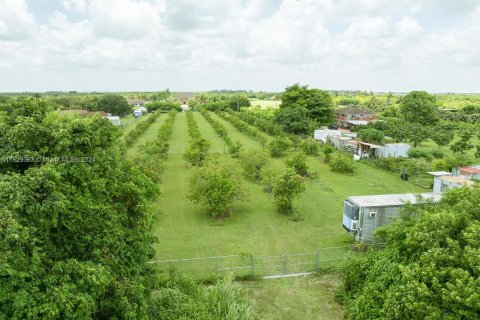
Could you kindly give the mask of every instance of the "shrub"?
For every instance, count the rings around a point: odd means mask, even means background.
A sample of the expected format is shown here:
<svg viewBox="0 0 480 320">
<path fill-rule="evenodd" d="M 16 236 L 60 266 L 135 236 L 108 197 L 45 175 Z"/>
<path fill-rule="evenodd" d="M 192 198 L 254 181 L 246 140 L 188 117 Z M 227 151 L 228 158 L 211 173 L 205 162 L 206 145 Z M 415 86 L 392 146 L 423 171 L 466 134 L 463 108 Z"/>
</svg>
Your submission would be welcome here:
<svg viewBox="0 0 480 320">
<path fill-rule="evenodd" d="M 330 161 L 332 153 L 335 152 L 335 148 L 331 145 L 330 144 L 326 144 L 322 146 L 322 151 L 324 154 L 325 158 L 325 162 L 329 163 L 328 162 Z"/>
<path fill-rule="evenodd" d="M 263 177 L 263 171 L 269 161 L 269 157 L 264 151 L 260 150 L 250 150 L 241 154 L 241 163 L 243 167 L 245 175 L 252 180 L 261 180 Z"/>
<path fill-rule="evenodd" d="M 211 145 L 211 142 L 203 138 L 192 140 L 189 146 L 184 154 L 184 158 L 190 165 L 195 166 L 202 166 L 208 156 L 208 151 Z"/>
<path fill-rule="evenodd" d="M 182 111 L 181 107 L 179 104 L 172 101 L 154 101 L 146 104 L 145 107 L 146 107 L 148 112 L 157 111 L 169 111 L 171 110 Z"/>
<path fill-rule="evenodd" d="M 291 168 L 299 175 L 304 177 L 308 176 L 308 170 L 307 159 L 305 153 L 301 152 L 296 154 L 292 157 L 286 161 L 287 166 Z"/>
<path fill-rule="evenodd" d="M 319 149 L 319 145 L 318 142 L 311 138 L 310 138 L 303 140 L 300 144 L 300 150 L 302 150 L 306 155 L 317 156 L 318 156 Z"/>
<path fill-rule="evenodd" d="M 471 158 L 466 155 L 462 154 L 458 154 L 456 155 L 448 156 L 441 159 L 434 160 L 432 163 L 433 170 L 451 171 L 453 167 L 458 167 L 471 165 L 473 162 Z"/>
<path fill-rule="evenodd" d="M 445 155 L 443 151 L 438 149 L 432 151 L 432 154 L 434 158 L 439 159 L 443 158 Z"/>
<path fill-rule="evenodd" d="M 363 129 L 358 132 L 358 137 L 363 141 L 370 143 L 381 144 L 382 146 L 385 142 L 385 136 L 383 132 L 379 130 L 371 128 L 367 128 L 369 129 Z"/>
<path fill-rule="evenodd" d="M 272 192 L 274 199 L 276 205 L 279 212 L 286 215 L 294 215 L 293 200 L 305 191 L 305 187 L 303 178 L 298 175 L 291 169 L 287 168 L 285 172 L 281 175 L 277 177 L 273 177 L 271 183 Z"/>
<path fill-rule="evenodd" d="M 240 200 L 245 199 L 247 193 L 243 183 L 242 178 L 238 176 L 236 168 L 232 165 L 224 163 L 221 164 L 215 161 L 208 161 L 201 167 L 195 167 L 191 169 L 191 173 L 189 177 L 189 191 L 187 196 L 191 201 L 205 206 L 209 214 L 214 217 L 224 217 L 230 215 L 230 204 L 236 199 Z"/>
<path fill-rule="evenodd" d="M 408 151 L 408 156 L 411 158 L 423 158 L 429 161 L 433 161 L 433 157 L 432 153 L 426 150 L 416 149 L 417 148 L 413 148 Z"/>
<path fill-rule="evenodd" d="M 250 320 L 255 319 L 255 306 L 252 300 L 247 297 L 241 290 L 240 286 L 232 281 L 231 277 L 226 277 L 214 280 L 212 284 L 208 286 L 198 283 L 191 279 L 183 275 L 178 276 L 161 285 L 158 293 L 154 295 L 149 307 L 149 313 L 150 319 L 203 319 L 220 320 L 227 319 Z"/>
<path fill-rule="evenodd" d="M 341 152 L 334 152 L 329 163 L 329 165 L 332 171 L 342 173 L 348 173 L 352 174 L 356 172 L 357 168 L 357 167 L 352 156 L 349 154 Z"/>
<path fill-rule="evenodd" d="M 291 147 L 291 142 L 287 139 L 283 137 L 277 137 L 269 143 L 268 148 L 269 152 L 272 157 L 278 157 L 283 156 L 286 151 Z"/>
</svg>

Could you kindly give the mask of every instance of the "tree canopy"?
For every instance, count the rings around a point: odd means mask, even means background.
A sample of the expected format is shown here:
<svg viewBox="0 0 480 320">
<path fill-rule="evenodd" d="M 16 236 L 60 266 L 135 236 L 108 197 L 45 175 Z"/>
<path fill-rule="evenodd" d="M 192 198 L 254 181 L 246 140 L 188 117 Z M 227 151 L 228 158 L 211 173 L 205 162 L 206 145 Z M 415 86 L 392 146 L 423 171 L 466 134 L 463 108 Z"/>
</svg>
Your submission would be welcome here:
<svg viewBox="0 0 480 320">
<path fill-rule="evenodd" d="M 295 84 L 286 88 L 281 97 L 282 101 L 281 105 L 276 117 L 276 121 L 283 126 L 286 130 L 297 134 L 302 133 L 306 134 L 313 130 L 316 126 L 323 125 L 327 125 L 332 123 L 334 119 L 333 103 L 330 95 L 327 91 L 316 89 L 309 89 L 308 86 L 303 86 Z"/>
<path fill-rule="evenodd" d="M 480 189 L 466 188 L 457 188 L 444 194 L 440 203 L 434 205 L 426 204 L 407 208 L 403 219 L 377 231 L 377 240 L 385 242 L 385 248 L 375 250 L 363 256 L 350 258 L 344 270 L 344 300 L 348 317 L 352 319 L 480 319 Z"/>
<path fill-rule="evenodd" d="M 113 94 L 107 94 L 98 99 L 96 107 L 96 111 L 103 111 L 115 115 L 122 116 L 131 113 L 131 108 L 128 104 L 126 99 L 122 96 Z"/>
<path fill-rule="evenodd" d="M 438 104 L 435 96 L 431 95 L 424 91 L 413 91 L 408 94 L 402 98 L 400 108 L 401 114 L 406 121 L 412 123 L 417 123 L 425 125 L 430 125 L 435 124 L 438 120 L 439 115 L 438 108 Z"/>
<path fill-rule="evenodd" d="M 15 99 L 0 108 L 0 139 L 2 146 L 2 171 L 0 177 L 0 249 L 2 253 L 0 260 L 0 314 L 7 318 L 75 319 L 80 318 L 145 318 L 147 314 L 147 303 L 150 293 L 149 282 L 145 280 L 150 271 L 146 262 L 154 255 L 151 245 L 154 240 L 149 231 L 152 221 L 146 202 L 157 193 L 156 185 L 124 158 L 119 139 L 120 131 L 101 117 L 64 116 L 50 111 L 42 99 Z"/>
</svg>

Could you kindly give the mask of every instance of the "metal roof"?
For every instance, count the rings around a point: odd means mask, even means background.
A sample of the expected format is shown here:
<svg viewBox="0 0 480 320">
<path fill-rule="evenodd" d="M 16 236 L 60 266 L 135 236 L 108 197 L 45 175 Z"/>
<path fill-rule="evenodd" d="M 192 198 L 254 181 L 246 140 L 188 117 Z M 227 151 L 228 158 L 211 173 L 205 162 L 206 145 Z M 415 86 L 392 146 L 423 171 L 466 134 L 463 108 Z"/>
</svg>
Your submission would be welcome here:
<svg viewBox="0 0 480 320">
<path fill-rule="evenodd" d="M 452 173 L 444 171 L 434 171 L 432 172 L 427 172 L 427 173 L 436 177 L 445 176 L 451 176 L 452 174 Z"/>
<path fill-rule="evenodd" d="M 369 122 L 370 121 L 362 120 L 348 120 L 345 122 L 355 125 L 367 125 Z"/>
<path fill-rule="evenodd" d="M 351 196 L 346 199 L 354 203 L 360 207 L 378 207 L 397 206 L 401 206 L 408 202 L 412 204 L 417 204 L 417 196 L 421 195 L 420 196 L 424 199 L 430 199 L 436 202 L 440 200 L 441 196 L 440 194 L 428 193 L 415 194 L 414 192 L 409 194 L 394 194 L 380 195 L 358 196 Z"/>
</svg>

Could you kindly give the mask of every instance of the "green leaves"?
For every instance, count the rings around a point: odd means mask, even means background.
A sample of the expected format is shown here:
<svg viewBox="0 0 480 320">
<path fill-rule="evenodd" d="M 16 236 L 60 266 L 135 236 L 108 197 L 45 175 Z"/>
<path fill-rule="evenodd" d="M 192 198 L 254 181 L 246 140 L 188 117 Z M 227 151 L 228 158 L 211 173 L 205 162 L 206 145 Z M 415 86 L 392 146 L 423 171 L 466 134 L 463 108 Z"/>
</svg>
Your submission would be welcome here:
<svg viewBox="0 0 480 320">
<path fill-rule="evenodd" d="M 188 198 L 194 202 L 203 205 L 207 208 L 208 213 L 214 217 L 224 217 L 230 215 L 230 210 L 229 205 L 236 199 L 240 200 L 246 198 L 247 192 L 242 180 L 237 174 L 235 167 L 231 164 L 225 163 L 220 163 L 212 160 L 199 167 L 192 167 L 189 179 L 189 189 Z"/>
<path fill-rule="evenodd" d="M 305 186 L 303 178 L 296 174 L 294 170 L 287 168 L 285 172 L 279 176 L 273 177 L 271 182 L 274 201 L 280 213 L 287 215 L 293 215 L 294 211 L 293 204 L 293 200 L 305 191 Z"/>
<path fill-rule="evenodd" d="M 405 218 L 377 231 L 378 239 L 385 241 L 386 247 L 359 257 L 352 257 L 344 267 L 344 286 L 346 310 L 350 319 L 477 319 L 480 315 L 480 264 L 480 189 L 459 188 L 446 193 L 439 204 L 410 207 L 410 212 L 404 212 Z"/>
<path fill-rule="evenodd" d="M 0 125 L 2 137 L 18 133 L 19 141 L 4 141 L 3 156 L 14 155 L 20 153 L 33 154 L 60 159 L 56 162 L 33 162 L 2 165 L 3 173 L 0 177 L 0 284 L 0 317 L 9 318 L 81 319 L 88 318 L 141 318 L 146 316 L 147 308 L 146 304 L 150 291 L 145 279 L 151 272 L 146 262 L 154 254 L 151 245 L 154 239 L 150 234 L 152 219 L 147 202 L 157 191 L 156 185 L 129 161 L 125 160 L 119 139 L 120 133 L 108 121 L 97 116 L 80 118 L 72 116 L 64 117 L 55 113 L 42 113 L 42 102 L 27 100 L 13 100 L 13 104 L 8 104 Z M 64 157 L 93 157 L 95 161 L 62 161 Z M 27 104 L 18 110 L 10 107 L 20 102 Z"/>
</svg>

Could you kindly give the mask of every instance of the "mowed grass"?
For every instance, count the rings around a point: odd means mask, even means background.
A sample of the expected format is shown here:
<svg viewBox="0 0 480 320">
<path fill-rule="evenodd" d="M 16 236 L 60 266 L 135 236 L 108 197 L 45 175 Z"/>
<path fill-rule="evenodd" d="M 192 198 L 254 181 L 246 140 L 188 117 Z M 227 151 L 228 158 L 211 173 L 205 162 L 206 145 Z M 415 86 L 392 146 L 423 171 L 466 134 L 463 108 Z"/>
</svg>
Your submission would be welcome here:
<svg viewBox="0 0 480 320">
<path fill-rule="evenodd" d="M 323 275 L 307 276 L 240 282 L 248 296 L 255 300 L 257 308 L 257 319 L 274 320 L 288 319 L 291 320 L 304 320 L 343 319 L 343 311 L 341 307 L 335 300 L 335 291 L 340 284 L 340 280 L 336 274 L 327 274 Z"/>
<path fill-rule="evenodd" d="M 136 127 L 136 123 L 137 124 L 144 121 L 149 117 L 153 115 L 154 114 L 146 114 L 139 118 L 136 118 L 132 115 L 128 115 L 124 117 L 121 118 L 121 122 L 123 126 L 123 134 L 125 135 Z"/>
<path fill-rule="evenodd" d="M 182 156 L 190 139 L 188 133 L 185 113 L 179 113 L 176 118 L 171 139 L 169 156 L 166 162 L 161 187 L 162 193 L 155 204 L 156 216 L 155 234 L 159 240 L 155 247 L 158 260 L 249 253 L 256 255 L 272 255 L 303 252 L 310 252 L 319 247 L 343 245 L 350 238 L 341 227 L 343 200 L 350 195 L 419 192 L 423 191 L 409 182 L 405 182 L 394 176 L 378 169 L 360 164 L 358 173 L 353 176 L 331 172 L 328 166 L 319 158 L 309 157 L 310 170 L 318 173 L 318 178 L 306 181 L 306 192 L 296 202 L 296 206 L 303 216 L 303 220 L 296 222 L 277 213 L 270 194 L 263 191 L 263 185 L 245 181 L 250 193 L 248 201 L 235 201 L 233 215 L 225 219 L 211 219 L 202 207 L 192 204 L 187 198 L 188 187 L 187 180 L 189 169 Z M 223 154 L 223 142 L 200 114 L 194 114 L 203 136 L 212 141 L 212 151 L 221 153 L 219 157 L 226 160 L 229 156 Z M 211 115 L 226 126 L 233 141 L 240 139 L 246 148 L 261 149 L 260 144 L 237 130 L 227 122 L 214 115 Z M 284 159 L 276 159 L 271 162 L 270 169 L 275 172 L 281 172 L 285 166 Z M 240 172 L 241 166 L 236 159 Z"/>
<path fill-rule="evenodd" d="M 159 129 L 163 123 L 167 116 L 168 115 L 160 115 L 156 120 L 155 122 L 151 124 L 147 130 L 139 137 L 133 143 L 129 148 L 127 151 L 127 156 L 132 157 L 134 157 L 138 152 L 140 147 L 146 143 L 150 141 L 154 141 L 156 139 L 158 132 Z"/>
</svg>

